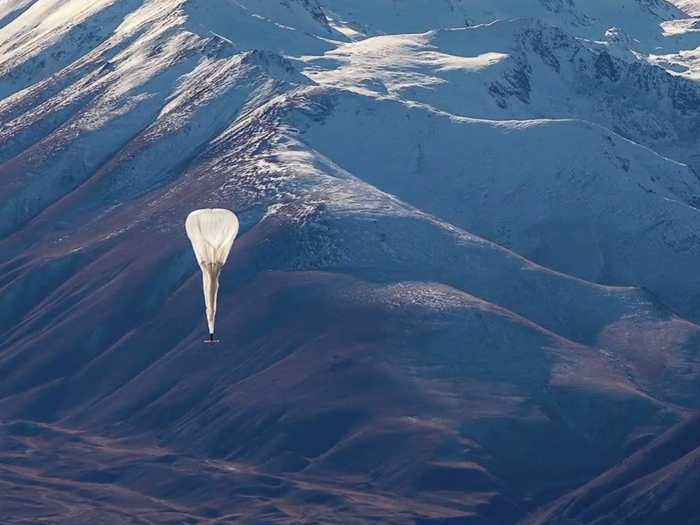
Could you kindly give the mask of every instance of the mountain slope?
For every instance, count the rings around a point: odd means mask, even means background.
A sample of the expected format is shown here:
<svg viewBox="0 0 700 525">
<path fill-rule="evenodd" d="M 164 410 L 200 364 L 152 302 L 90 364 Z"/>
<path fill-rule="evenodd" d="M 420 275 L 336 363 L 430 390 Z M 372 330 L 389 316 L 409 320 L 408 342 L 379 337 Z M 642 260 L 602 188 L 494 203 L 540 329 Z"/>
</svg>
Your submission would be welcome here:
<svg viewBox="0 0 700 525">
<path fill-rule="evenodd" d="M 675 0 L 672 2 L 688 15 L 695 17 L 700 13 L 700 6 L 696 0 Z"/>
<path fill-rule="evenodd" d="M 582 119 L 597 123 L 623 136 L 697 169 L 697 143 L 695 130 L 700 92 L 696 83 L 640 60 L 628 61 L 612 57 L 609 49 L 593 49 L 561 29 L 531 18 L 503 21 L 462 29 L 442 29 L 420 34 L 382 36 L 344 45 L 326 53 L 322 59 L 312 59 L 307 74 L 320 83 L 390 95 L 430 105 L 455 115 L 492 119 Z"/>
<path fill-rule="evenodd" d="M 667 432 L 617 466 L 552 506 L 536 517 L 522 523 L 611 523 L 628 524 L 682 523 L 687 524 L 697 523 L 699 507 L 695 497 L 700 480 L 697 465 L 700 454 L 700 445 L 698 438 L 700 427 L 700 417 L 696 414 Z"/>
<path fill-rule="evenodd" d="M 413 109 L 385 100 L 376 102 L 367 96 L 325 98 L 312 106 L 311 121 L 323 120 L 321 126 L 304 131 L 303 140 L 363 180 L 455 225 L 501 243 L 549 267 L 589 280 L 628 285 L 641 284 L 655 291 L 669 303 L 685 312 L 695 312 L 698 306 L 674 302 L 684 294 L 678 292 L 693 285 L 690 276 L 698 254 L 687 240 L 693 238 L 699 216 L 693 205 L 700 189 L 697 177 L 689 169 L 620 138 L 603 129 L 578 121 L 525 121 L 496 123 L 457 118 L 449 115 Z M 655 272 L 643 265 L 660 260 L 681 271 Z M 393 160 L 391 167 L 379 161 L 389 151 Z M 601 157 L 590 159 L 589 151 L 598 151 Z M 536 148 L 541 143 L 549 144 L 546 152 Z M 646 281 L 653 275 L 664 283 Z M 303 121 L 295 125 L 305 129 Z M 370 121 L 380 125 L 371 128 Z"/>
</svg>

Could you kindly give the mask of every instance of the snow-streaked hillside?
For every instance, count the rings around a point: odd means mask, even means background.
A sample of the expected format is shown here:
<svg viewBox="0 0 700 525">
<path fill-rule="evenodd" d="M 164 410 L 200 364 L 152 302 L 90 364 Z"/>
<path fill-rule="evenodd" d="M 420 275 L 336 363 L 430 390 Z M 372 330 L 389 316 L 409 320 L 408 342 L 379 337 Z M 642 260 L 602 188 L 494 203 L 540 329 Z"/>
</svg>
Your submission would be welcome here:
<svg viewBox="0 0 700 525">
<path fill-rule="evenodd" d="M 698 341 L 700 329 L 698 130 L 700 94 L 693 57 L 700 40 L 690 13 L 662 0 L 545 0 L 521 1 L 151 0 L 139 1 L 7 0 L 0 5 L 0 407 L 0 482 L 14 491 L 0 515 L 29 520 L 54 515 L 58 523 L 124 523 L 146 515 L 149 522 L 286 523 L 515 523 L 546 504 L 564 505 L 572 492 L 646 445 L 700 407 Z M 231 208 L 241 217 L 241 233 L 222 276 L 219 347 L 205 348 L 200 276 L 182 226 L 189 210 L 206 205 Z M 36 478 L 43 484 L 40 503 L 25 503 Z"/>
<path fill-rule="evenodd" d="M 672 3 L 678 7 L 688 15 L 695 17 L 700 13 L 700 3 L 696 0 L 672 0 Z"/>
</svg>

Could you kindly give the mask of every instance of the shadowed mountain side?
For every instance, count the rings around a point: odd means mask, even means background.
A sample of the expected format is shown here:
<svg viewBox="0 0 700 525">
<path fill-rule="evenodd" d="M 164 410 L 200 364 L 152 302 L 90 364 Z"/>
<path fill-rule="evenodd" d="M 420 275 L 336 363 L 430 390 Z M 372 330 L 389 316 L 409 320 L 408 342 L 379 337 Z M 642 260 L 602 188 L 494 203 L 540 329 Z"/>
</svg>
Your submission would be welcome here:
<svg viewBox="0 0 700 525">
<path fill-rule="evenodd" d="M 294 525 L 305 523 L 326 523 L 360 525 L 369 522 L 381 522 L 393 525 L 411 525 L 422 519 L 458 516 L 477 518 L 463 511 L 446 511 L 439 500 L 426 503 L 371 489 L 366 485 L 346 486 L 302 475 L 279 475 L 263 473 L 246 464 L 215 460 L 171 452 L 138 439 L 114 440 L 68 429 L 25 421 L 6 421 L 0 423 L 0 489 L 4 490 L 0 503 L 0 515 L 13 517 L 7 523 L 50 523 L 58 525 L 83 525 L 129 523 L 158 525 L 211 523 L 256 525 L 271 523 Z"/>
<path fill-rule="evenodd" d="M 630 457 L 601 476 L 549 506 L 529 519 L 523 521 L 522 525 L 586 524 L 652 525 L 671 524 L 694 525 L 700 522 L 697 517 L 700 510 L 697 494 L 700 484 L 700 414 L 695 414 L 673 428 Z"/>
<path fill-rule="evenodd" d="M 177 452 L 241 462 L 277 474 L 293 473 L 412 496 L 426 502 L 439 501 L 444 509 L 467 510 L 508 522 L 545 496 L 604 468 L 632 445 L 640 422 L 656 422 L 644 432 L 656 432 L 679 418 L 675 410 L 638 392 L 626 378 L 609 369 L 605 355 L 561 338 L 511 313 L 443 285 L 406 282 L 399 285 L 371 284 L 344 276 L 314 272 L 262 272 L 253 277 L 247 271 L 263 253 L 254 250 L 256 229 L 236 244 L 237 265 L 222 289 L 219 346 L 204 347 L 199 275 L 195 273 L 143 322 L 138 301 L 129 301 L 131 286 L 142 291 L 149 281 L 132 279 L 139 268 L 131 267 L 130 286 L 120 281 L 119 274 L 103 288 L 84 299 L 74 314 L 6 350 L 0 363 L 4 399 L 0 403 L 2 417 L 58 421 L 112 437 L 154 436 L 158 444 Z M 80 330 L 81 307 L 104 313 L 104 323 L 98 315 L 86 341 L 80 337 L 73 348 L 65 346 L 66 335 Z M 102 262 L 103 274 L 120 260 L 114 256 Z M 110 287 L 119 287 L 123 302 L 113 301 Z M 111 326 L 128 335 L 112 341 Z M 139 258 L 142 268 L 158 259 Z M 476 498 L 464 502 L 464 491 Z M 515 503 L 503 506 L 502 497 Z"/>
</svg>

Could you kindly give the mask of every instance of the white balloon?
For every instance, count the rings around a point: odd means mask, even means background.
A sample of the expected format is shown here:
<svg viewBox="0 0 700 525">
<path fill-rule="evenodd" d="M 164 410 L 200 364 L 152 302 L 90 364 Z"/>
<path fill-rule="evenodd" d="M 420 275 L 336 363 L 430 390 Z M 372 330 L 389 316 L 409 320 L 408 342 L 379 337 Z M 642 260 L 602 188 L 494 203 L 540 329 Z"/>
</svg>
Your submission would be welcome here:
<svg viewBox="0 0 700 525">
<path fill-rule="evenodd" d="M 185 222 L 185 228 L 202 272 L 207 321 L 212 341 L 214 333 L 220 272 L 227 259 L 239 229 L 239 222 L 234 213 L 229 210 L 216 208 L 193 210 L 188 216 Z"/>
</svg>

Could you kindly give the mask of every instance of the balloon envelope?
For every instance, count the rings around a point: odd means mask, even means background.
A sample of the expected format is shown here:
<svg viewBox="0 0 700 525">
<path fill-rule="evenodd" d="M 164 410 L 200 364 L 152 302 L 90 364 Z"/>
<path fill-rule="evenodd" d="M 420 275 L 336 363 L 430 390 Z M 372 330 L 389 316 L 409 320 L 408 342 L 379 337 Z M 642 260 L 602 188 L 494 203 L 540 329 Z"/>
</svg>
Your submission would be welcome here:
<svg viewBox="0 0 700 525">
<path fill-rule="evenodd" d="M 234 241 L 239 231 L 239 222 L 234 213 L 229 210 L 216 208 L 194 210 L 190 213 L 185 222 L 185 228 L 191 243 L 202 272 L 207 319 L 210 334 L 214 333 L 220 272 L 227 259 Z"/>
</svg>

